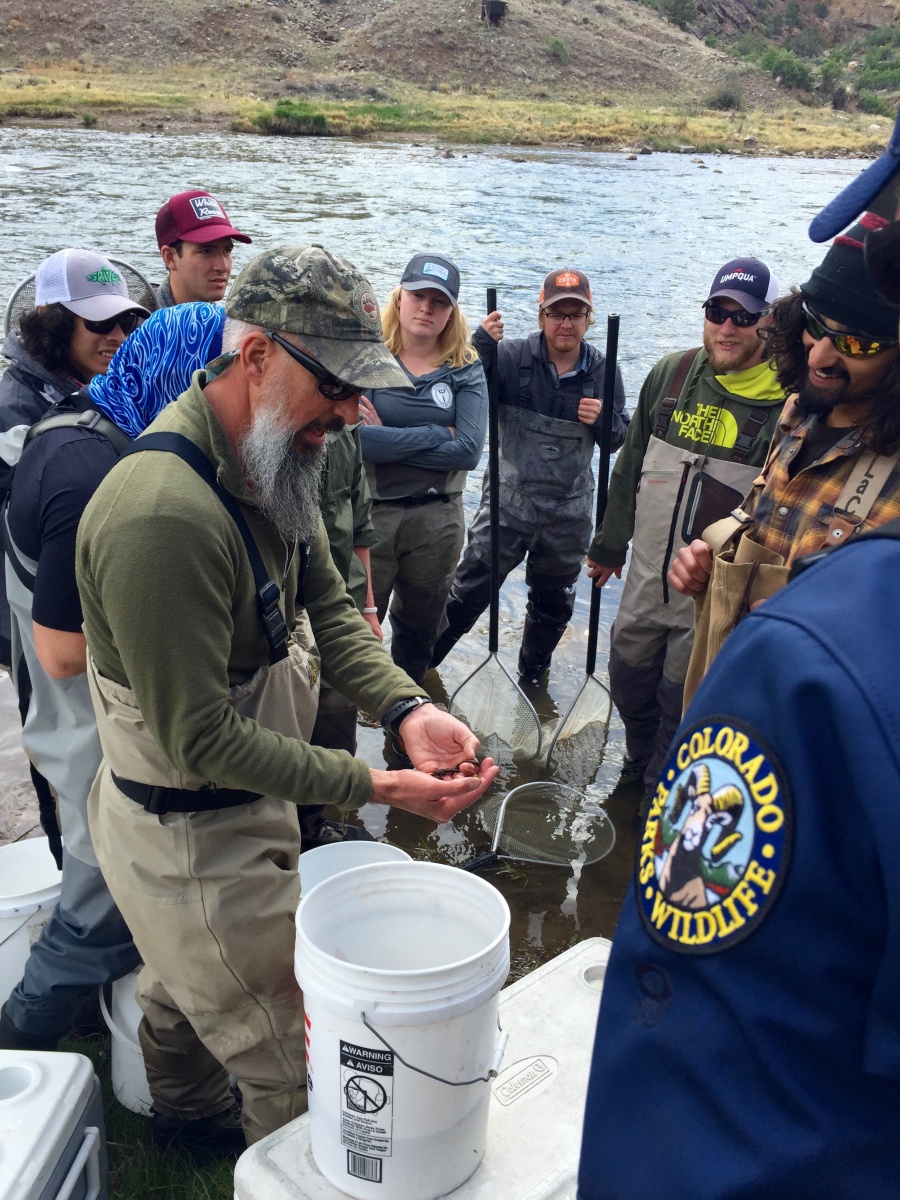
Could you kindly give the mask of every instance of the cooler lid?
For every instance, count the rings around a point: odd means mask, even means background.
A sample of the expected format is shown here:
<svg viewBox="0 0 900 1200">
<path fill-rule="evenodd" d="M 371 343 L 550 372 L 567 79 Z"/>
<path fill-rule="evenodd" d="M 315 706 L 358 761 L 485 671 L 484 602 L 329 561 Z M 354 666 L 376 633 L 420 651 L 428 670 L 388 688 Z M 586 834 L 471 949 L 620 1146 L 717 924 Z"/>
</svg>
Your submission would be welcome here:
<svg viewBox="0 0 900 1200">
<path fill-rule="evenodd" d="M 0 1050 L 0 1195 L 5 1200 L 28 1200 L 40 1194 L 78 1125 L 91 1095 L 94 1077 L 93 1066 L 83 1054 Z"/>
</svg>

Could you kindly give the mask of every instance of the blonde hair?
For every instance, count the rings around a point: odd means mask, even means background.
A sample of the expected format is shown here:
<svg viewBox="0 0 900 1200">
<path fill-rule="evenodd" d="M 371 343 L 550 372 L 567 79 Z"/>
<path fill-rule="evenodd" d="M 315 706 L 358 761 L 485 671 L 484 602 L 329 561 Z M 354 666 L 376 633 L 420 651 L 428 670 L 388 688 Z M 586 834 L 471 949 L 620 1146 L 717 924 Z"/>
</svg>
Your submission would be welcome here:
<svg viewBox="0 0 900 1200">
<path fill-rule="evenodd" d="M 436 364 L 456 368 L 478 362 L 478 355 L 470 343 L 470 333 L 467 318 L 459 305 L 452 307 L 450 318 L 438 338 L 437 344 L 439 357 Z M 395 357 L 399 356 L 402 349 L 402 333 L 399 320 L 399 301 L 402 287 L 398 285 L 388 296 L 381 313 L 383 333 L 386 346 Z"/>
</svg>

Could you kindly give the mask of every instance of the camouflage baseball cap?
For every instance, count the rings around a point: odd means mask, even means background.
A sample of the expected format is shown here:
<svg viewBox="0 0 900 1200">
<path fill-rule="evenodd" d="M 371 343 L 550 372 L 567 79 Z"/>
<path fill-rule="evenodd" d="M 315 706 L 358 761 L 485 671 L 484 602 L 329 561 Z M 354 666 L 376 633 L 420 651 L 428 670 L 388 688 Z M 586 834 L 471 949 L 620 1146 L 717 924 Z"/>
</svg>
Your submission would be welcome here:
<svg viewBox="0 0 900 1200">
<path fill-rule="evenodd" d="M 409 379 L 384 344 L 378 304 L 370 284 L 352 264 L 317 245 L 301 247 L 279 247 L 259 255 L 242 270 L 231 287 L 225 306 L 227 316 L 280 332 L 299 334 L 310 353 L 339 380 L 364 388 L 395 387 L 410 389 Z"/>
</svg>

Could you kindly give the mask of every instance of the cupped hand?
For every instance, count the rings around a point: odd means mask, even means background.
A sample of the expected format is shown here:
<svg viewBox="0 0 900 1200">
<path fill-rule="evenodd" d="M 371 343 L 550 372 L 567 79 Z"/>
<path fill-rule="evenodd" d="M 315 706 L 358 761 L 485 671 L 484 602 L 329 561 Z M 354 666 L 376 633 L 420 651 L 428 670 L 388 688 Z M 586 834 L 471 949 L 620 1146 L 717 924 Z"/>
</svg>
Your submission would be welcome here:
<svg viewBox="0 0 900 1200">
<path fill-rule="evenodd" d="M 712 569 L 712 551 L 708 544 L 698 538 L 681 548 L 673 560 L 668 575 L 669 582 L 674 589 L 683 595 L 696 596 L 704 591 L 708 583 Z"/>
<path fill-rule="evenodd" d="M 413 710 L 400 724 L 399 735 L 405 752 L 418 770 L 428 772 L 457 765 L 465 760 L 475 759 L 479 743 L 475 734 L 463 723 L 449 713 L 432 704 L 427 704 Z"/>
<path fill-rule="evenodd" d="M 450 779 L 440 779 L 426 773 L 423 769 L 395 771 L 371 771 L 373 790 L 371 798 L 373 802 L 386 804 L 415 814 L 440 824 L 450 820 L 482 796 L 498 774 L 499 769 L 489 757 L 483 761 L 477 771 L 470 763 L 463 764 L 457 777 Z"/>
</svg>

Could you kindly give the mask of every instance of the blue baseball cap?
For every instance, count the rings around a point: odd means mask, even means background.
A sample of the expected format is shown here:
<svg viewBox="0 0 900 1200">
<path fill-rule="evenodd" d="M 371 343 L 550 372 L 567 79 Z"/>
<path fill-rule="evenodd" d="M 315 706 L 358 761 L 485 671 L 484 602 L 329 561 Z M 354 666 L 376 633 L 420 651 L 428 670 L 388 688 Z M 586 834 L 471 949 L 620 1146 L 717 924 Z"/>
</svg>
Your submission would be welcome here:
<svg viewBox="0 0 900 1200">
<path fill-rule="evenodd" d="M 870 211 L 889 220 L 895 219 L 900 190 L 900 111 L 887 148 L 880 157 L 837 195 L 813 220 L 809 228 L 809 237 L 815 242 L 826 242 L 837 235 L 866 211 Z"/>
</svg>

